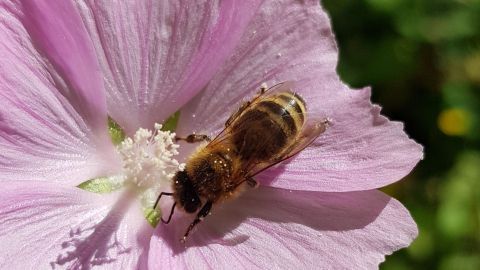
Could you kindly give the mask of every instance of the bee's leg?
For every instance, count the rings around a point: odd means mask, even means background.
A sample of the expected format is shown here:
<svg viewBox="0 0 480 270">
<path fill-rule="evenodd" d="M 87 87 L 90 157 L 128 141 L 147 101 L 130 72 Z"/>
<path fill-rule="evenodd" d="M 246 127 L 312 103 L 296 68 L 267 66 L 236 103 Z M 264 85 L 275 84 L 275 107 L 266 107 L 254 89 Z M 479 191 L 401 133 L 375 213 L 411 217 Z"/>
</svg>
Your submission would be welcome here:
<svg viewBox="0 0 480 270">
<path fill-rule="evenodd" d="M 210 212 L 213 202 L 208 200 L 198 213 L 195 219 L 189 226 L 186 232 L 181 240 L 182 243 L 185 243 L 186 240 L 193 228 L 205 218 Z"/>
<path fill-rule="evenodd" d="M 246 101 L 244 102 L 243 102 L 239 109 L 229 117 L 227 121 L 225 123 L 225 127 L 229 127 L 238 116 L 251 104 L 251 101 Z"/>
<path fill-rule="evenodd" d="M 225 127 L 229 127 L 233 122 L 246 108 L 252 104 L 252 101 L 253 101 L 265 93 L 268 89 L 268 88 L 265 82 L 264 84 L 262 84 L 259 91 L 252 99 L 253 100 L 246 101 L 244 101 L 240 107 L 236 112 L 231 115 L 225 123 Z"/>
<path fill-rule="evenodd" d="M 209 142 L 211 141 L 211 138 L 209 136 L 201 134 L 191 134 L 186 137 L 181 137 L 177 136 L 175 137 L 175 141 L 183 140 L 189 143 L 195 143 L 204 141 Z"/>
<path fill-rule="evenodd" d="M 231 190 L 232 191 L 236 189 L 244 183 L 246 182 L 249 187 L 253 188 L 257 188 L 259 185 L 257 181 L 253 178 L 252 177 L 248 177 L 243 180 L 237 183 Z"/>
<path fill-rule="evenodd" d="M 251 177 L 250 177 L 246 179 L 247 184 L 252 188 L 256 188 L 260 185 L 259 184 L 256 180 Z"/>
<path fill-rule="evenodd" d="M 266 83 L 262 83 L 260 87 L 260 90 L 258 94 L 259 96 L 262 95 L 267 91 L 268 87 Z"/>
</svg>

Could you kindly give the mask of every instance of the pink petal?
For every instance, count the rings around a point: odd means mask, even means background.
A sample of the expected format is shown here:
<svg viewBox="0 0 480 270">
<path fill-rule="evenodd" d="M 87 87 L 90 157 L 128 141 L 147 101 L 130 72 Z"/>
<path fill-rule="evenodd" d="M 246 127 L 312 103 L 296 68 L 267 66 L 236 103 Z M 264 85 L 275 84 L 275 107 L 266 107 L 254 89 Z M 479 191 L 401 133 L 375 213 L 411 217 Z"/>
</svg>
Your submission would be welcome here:
<svg viewBox="0 0 480 270">
<path fill-rule="evenodd" d="M 278 82 L 318 78 L 327 82 L 337 78 L 335 69 L 337 61 L 337 51 L 328 16 L 320 7 L 318 1 L 274 0 L 266 0 L 252 19 L 233 54 L 226 62 L 199 96 L 183 108 L 178 129 L 183 132 L 198 131 L 212 132 L 220 129 L 226 119 L 239 105 L 239 100 L 251 98 L 264 82 L 271 86 Z"/>
<path fill-rule="evenodd" d="M 186 223 L 163 226 L 152 239 L 149 260 L 150 269 L 374 269 L 391 253 L 410 244 L 418 232 L 415 224 L 408 212 L 399 202 L 376 190 L 344 193 L 292 192 L 280 189 L 261 188 L 247 194 L 233 203 L 215 208 L 214 213 L 205 220 L 187 241 L 187 248 L 178 241 L 184 231 Z"/>
<path fill-rule="evenodd" d="M 109 196 L 90 193 L 76 188 L 64 188 L 42 182 L 24 181 L 26 182 L 4 182 L 0 191 L 0 269 L 89 269 L 94 266 L 100 266 L 104 269 L 146 269 L 146 261 L 152 229 L 146 222 L 139 210 L 139 205 L 131 203 L 129 199 L 116 195 Z"/>
<path fill-rule="evenodd" d="M 263 183 L 282 188 L 303 190 L 338 191 L 368 190 L 387 185 L 407 175 L 422 157 L 422 147 L 407 137 L 400 123 L 389 121 L 379 114 L 379 107 L 370 104 L 370 91 L 351 90 L 342 83 L 336 74 L 337 52 L 328 17 L 318 5 L 318 1 L 265 1 L 249 26 L 239 46 L 223 68 L 212 80 L 204 92 L 182 109 L 181 117 L 177 131 L 180 135 L 198 133 L 216 134 L 221 130 L 224 122 L 238 107 L 242 98 L 250 99 L 264 81 L 271 86 L 279 82 L 288 81 L 295 81 L 295 91 L 299 92 L 307 102 L 308 112 L 308 119 L 332 119 L 333 124 L 314 144 L 292 160 L 268 171 L 260 177 Z"/>
<path fill-rule="evenodd" d="M 0 7 L 0 148 L 0 179 L 55 179 L 77 183 L 93 177 L 106 170 L 113 156 L 113 148 L 108 137 L 106 123 L 106 109 L 104 91 L 95 58 L 93 49 L 88 46 L 88 38 L 77 13 L 66 1 L 50 6 L 44 1 L 23 1 L 21 5 L 14 2 L 1 2 Z"/>
<path fill-rule="evenodd" d="M 78 0 L 77 6 L 93 41 L 104 73 L 109 114 L 130 134 L 141 126 L 151 128 L 155 122 L 162 122 L 203 88 L 234 48 L 255 10 L 259 0 L 243 1 L 226 0 L 220 1 L 176 1 L 98 1 Z"/>
<path fill-rule="evenodd" d="M 370 89 L 352 91 L 339 82 L 337 88 L 343 97 L 332 97 L 321 95 L 322 91 L 303 93 L 307 100 L 321 100 L 323 105 L 312 110 L 312 115 L 321 115 L 333 119 L 333 125 L 313 144 L 290 161 L 285 162 L 259 176 L 264 182 L 276 187 L 301 190 L 337 191 L 345 191 L 366 190 L 381 187 L 397 181 L 409 173 L 423 156 L 422 146 L 409 139 L 403 130 L 403 123 L 393 122 L 380 115 L 380 107 L 370 103 Z"/>
<path fill-rule="evenodd" d="M 93 128 L 97 128 L 103 131 L 105 127 L 106 117 L 106 105 L 104 89 L 99 66 L 96 58 L 94 49 L 79 15 L 70 1 L 63 1 L 54 4 L 48 0 L 40 0 L 38 1 L 22 1 L 21 5 L 23 13 L 20 18 L 40 54 L 48 58 L 57 74 L 53 75 L 61 76 L 65 84 L 65 88 L 59 89 L 66 98 Z"/>
</svg>

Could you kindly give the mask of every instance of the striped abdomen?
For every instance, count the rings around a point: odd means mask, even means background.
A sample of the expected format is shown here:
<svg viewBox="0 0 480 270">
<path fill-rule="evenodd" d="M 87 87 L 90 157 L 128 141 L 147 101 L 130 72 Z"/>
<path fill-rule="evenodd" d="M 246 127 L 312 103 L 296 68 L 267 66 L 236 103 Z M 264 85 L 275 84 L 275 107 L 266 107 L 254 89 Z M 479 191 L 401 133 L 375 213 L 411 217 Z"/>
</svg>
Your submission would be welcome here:
<svg viewBox="0 0 480 270">
<path fill-rule="evenodd" d="M 240 116 L 233 125 L 233 141 L 240 157 L 245 160 L 267 161 L 279 154 L 287 147 L 293 143 L 298 134 L 301 130 L 305 120 L 305 116 L 306 108 L 303 99 L 294 93 L 290 92 L 282 92 L 274 95 L 263 97 L 244 112 Z"/>
</svg>

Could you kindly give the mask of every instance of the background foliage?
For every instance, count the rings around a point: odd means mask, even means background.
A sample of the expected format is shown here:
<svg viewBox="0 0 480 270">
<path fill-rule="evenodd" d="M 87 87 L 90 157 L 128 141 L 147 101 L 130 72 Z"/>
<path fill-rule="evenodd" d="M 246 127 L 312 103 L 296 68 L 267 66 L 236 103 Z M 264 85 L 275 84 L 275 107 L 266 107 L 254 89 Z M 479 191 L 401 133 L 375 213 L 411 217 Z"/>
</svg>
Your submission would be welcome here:
<svg viewBox="0 0 480 270">
<path fill-rule="evenodd" d="M 425 147 L 425 158 L 406 179 L 388 187 L 384 191 L 399 199 L 406 205 L 419 225 L 420 235 L 410 247 L 387 257 L 387 261 L 381 265 L 381 269 L 480 269 L 480 0 L 321 0 L 331 16 L 340 49 L 339 72 L 344 81 L 357 88 L 372 85 L 374 102 L 383 105 L 383 113 L 392 119 L 405 122 L 407 133 Z"/>
</svg>

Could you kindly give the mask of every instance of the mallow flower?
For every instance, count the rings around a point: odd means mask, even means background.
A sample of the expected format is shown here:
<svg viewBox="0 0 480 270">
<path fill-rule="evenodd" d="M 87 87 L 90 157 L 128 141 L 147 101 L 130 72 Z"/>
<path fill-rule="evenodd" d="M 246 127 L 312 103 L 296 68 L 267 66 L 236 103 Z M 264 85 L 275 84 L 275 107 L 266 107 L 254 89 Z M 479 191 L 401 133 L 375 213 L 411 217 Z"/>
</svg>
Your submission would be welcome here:
<svg viewBox="0 0 480 270">
<path fill-rule="evenodd" d="M 380 106 L 370 104 L 370 89 L 353 90 L 341 82 L 335 70 L 338 54 L 328 17 L 317 1 L 303 0 L 197 0 L 124 0 L 27 1 L 1 0 L 0 5 L 0 269 L 376 269 L 387 255 L 410 244 L 417 234 L 417 228 L 408 211 L 396 200 L 376 190 L 405 177 L 422 157 L 422 148 L 406 136 L 401 123 L 391 121 L 380 115 Z M 176 115 L 176 135 L 187 135 L 193 132 L 215 135 L 242 100 L 251 98 L 263 83 L 272 85 L 285 81 L 294 81 L 296 91 L 307 101 L 308 117 L 331 119 L 333 124 L 311 145 L 295 157 L 258 175 L 259 188 L 247 191 L 237 199 L 214 207 L 213 214 L 205 219 L 184 244 L 179 241 L 192 217 L 177 210 L 171 224 L 156 226 L 160 212 L 152 211 L 153 202 L 160 191 L 169 191 L 173 174 L 181 168 L 194 146 L 175 143 L 172 133 L 161 126 L 172 115 Z M 173 201 L 163 198 L 160 207 L 166 216 Z"/>
</svg>

